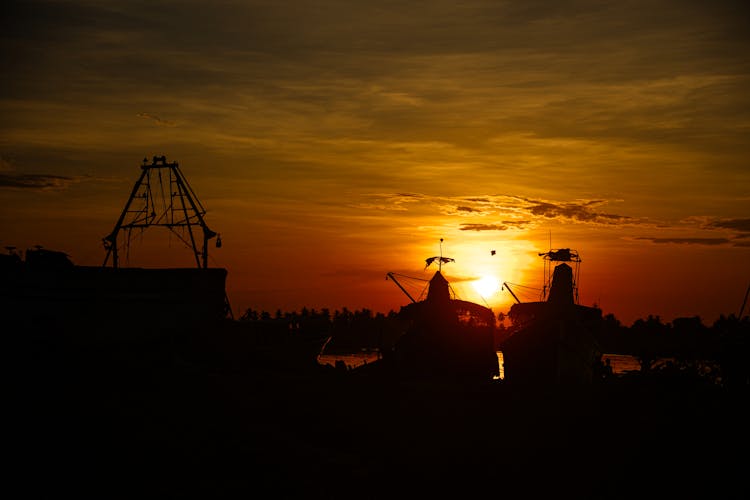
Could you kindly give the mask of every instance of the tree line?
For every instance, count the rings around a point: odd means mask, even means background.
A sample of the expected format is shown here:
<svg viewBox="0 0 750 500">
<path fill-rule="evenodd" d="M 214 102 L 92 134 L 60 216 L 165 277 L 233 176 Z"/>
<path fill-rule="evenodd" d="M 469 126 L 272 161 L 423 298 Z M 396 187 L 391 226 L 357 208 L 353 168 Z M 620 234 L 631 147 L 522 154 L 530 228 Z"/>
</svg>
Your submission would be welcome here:
<svg viewBox="0 0 750 500">
<path fill-rule="evenodd" d="M 721 316 L 712 324 L 706 326 L 699 316 L 677 318 L 670 322 L 665 322 L 658 316 L 651 315 L 633 322 L 630 326 L 624 325 L 612 314 L 606 314 L 593 331 L 601 353 L 631 355 L 639 360 L 643 373 L 653 369 L 659 360 L 669 360 L 670 366 L 685 370 L 720 370 L 722 383 L 750 385 L 750 317 Z M 248 309 L 239 317 L 240 322 L 272 337 L 280 335 L 302 338 L 329 337 L 327 352 L 351 352 L 366 349 L 389 349 L 408 328 L 410 324 L 393 310 L 386 313 L 376 312 L 369 309 L 350 310 L 345 307 L 332 311 L 326 308 L 318 310 L 304 307 L 299 311 L 277 311 L 273 314 L 263 310 Z M 505 338 L 514 329 L 505 325 L 506 315 L 499 313 L 495 326 L 496 339 Z"/>
<path fill-rule="evenodd" d="M 332 311 L 327 308 L 318 310 L 304 307 L 299 311 L 290 311 L 284 312 L 279 309 L 273 314 L 264 310 L 247 309 L 239 318 L 239 322 L 252 326 L 257 332 L 288 336 L 304 339 L 330 337 L 326 350 L 330 352 L 349 352 L 364 349 L 388 349 L 404 332 L 407 324 L 393 309 L 387 313 L 375 312 L 366 308 L 351 311 L 346 307 Z"/>
</svg>

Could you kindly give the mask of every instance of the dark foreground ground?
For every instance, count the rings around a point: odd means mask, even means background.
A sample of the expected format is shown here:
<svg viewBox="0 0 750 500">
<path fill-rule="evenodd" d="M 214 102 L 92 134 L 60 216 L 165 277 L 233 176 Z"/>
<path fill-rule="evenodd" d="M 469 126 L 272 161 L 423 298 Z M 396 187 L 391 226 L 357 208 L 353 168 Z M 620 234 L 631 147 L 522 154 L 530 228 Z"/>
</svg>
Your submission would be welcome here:
<svg viewBox="0 0 750 500">
<path fill-rule="evenodd" d="M 667 379 L 621 378 L 580 391 L 514 388 L 500 381 L 479 383 L 388 378 L 372 372 L 338 372 L 307 363 L 295 370 L 234 352 L 159 345 L 132 347 L 73 347 L 60 340 L 27 339 L 5 352 L 13 396 L 6 410 L 8 491 L 16 491 L 15 498 L 337 498 L 358 499 L 401 498 L 749 498 L 750 458 L 748 391 L 732 391 L 675 377 Z"/>
</svg>

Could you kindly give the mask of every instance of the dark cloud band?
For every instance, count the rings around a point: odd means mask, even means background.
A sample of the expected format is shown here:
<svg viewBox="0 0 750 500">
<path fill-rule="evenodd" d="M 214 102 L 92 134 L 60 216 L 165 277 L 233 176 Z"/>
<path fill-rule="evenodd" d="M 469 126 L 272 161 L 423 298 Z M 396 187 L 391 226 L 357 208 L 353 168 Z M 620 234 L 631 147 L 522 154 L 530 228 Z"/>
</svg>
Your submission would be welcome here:
<svg viewBox="0 0 750 500">
<path fill-rule="evenodd" d="M 750 218 L 743 219 L 726 219 L 714 221 L 708 224 L 707 227 L 714 229 L 727 229 L 745 233 L 750 233 Z"/>
<path fill-rule="evenodd" d="M 5 173 L 0 175 L 0 188 L 35 189 L 64 189 L 76 180 L 71 177 L 43 174 L 11 174 Z"/>
<path fill-rule="evenodd" d="M 678 237 L 668 238 L 646 237 L 638 237 L 634 239 L 645 241 L 649 241 L 656 244 L 675 244 L 698 245 L 710 245 L 708 246 L 725 245 L 732 242 L 727 238 L 702 238 Z"/>
</svg>

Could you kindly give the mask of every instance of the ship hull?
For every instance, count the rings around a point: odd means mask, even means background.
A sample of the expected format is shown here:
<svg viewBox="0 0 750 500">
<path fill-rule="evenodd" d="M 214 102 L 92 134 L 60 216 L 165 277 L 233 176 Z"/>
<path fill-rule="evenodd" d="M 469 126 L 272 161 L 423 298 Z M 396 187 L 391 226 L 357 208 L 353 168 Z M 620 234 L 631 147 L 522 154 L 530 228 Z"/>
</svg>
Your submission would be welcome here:
<svg viewBox="0 0 750 500">
<path fill-rule="evenodd" d="M 601 354 L 596 340 L 596 333 L 601 325 L 601 310 L 573 304 L 557 305 L 546 302 L 531 303 L 515 304 L 511 309 L 510 316 L 521 323 L 499 346 L 504 358 L 504 377 L 507 383 L 537 385 L 587 385 L 592 383 L 595 368 L 600 360 Z"/>
<path fill-rule="evenodd" d="M 14 330 L 64 336 L 86 340 L 132 340 L 183 331 L 205 328 L 218 323 L 226 316 L 225 269 L 171 269 L 113 268 L 78 266 L 58 269 L 35 269 L 30 266 L 18 265 L 11 269 L 4 269 L 0 288 L 3 322 Z"/>
</svg>

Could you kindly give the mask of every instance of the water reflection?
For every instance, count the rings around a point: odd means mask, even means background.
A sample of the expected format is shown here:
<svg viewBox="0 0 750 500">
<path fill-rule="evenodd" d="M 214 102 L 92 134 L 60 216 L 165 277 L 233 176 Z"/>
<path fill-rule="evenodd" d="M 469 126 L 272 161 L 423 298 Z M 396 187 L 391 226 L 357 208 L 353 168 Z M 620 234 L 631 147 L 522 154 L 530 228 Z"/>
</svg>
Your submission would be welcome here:
<svg viewBox="0 0 750 500">
<path fill-rule="evenodd" d="M 348 369 L 354 369 L 367 364 L 375 362 L 381 358 L 380 350 L 374 349 L 349 353 L 327 354 L 320 354 L 317 358 L 319 364 L 336 367 L 337 363 L 342 364 Z M 606 353 L 602 355 L 602 363 L 609 359 L 613 374 L 624 374 L 640 370 L 640 364 L 637 358 L 633 356 L 621 354 L 608 354 Z M 496 351 L 498 362 L 499 374 L 493 377 L 494 380 L 504 380 L 504 359 L 502 351 Z"/>
<path fill-rule="evenodd" d="M 612 373 L 617 375 L 640 371 L 640 362 L 636 357 L 624 354 L 610 354 L 606 353 L 602 355 L 602 363 L 606 363 L 608 359 L 612 369 Z"/>
<path fill-rule="evenodd" d="M 328 354 L 320 354 L 317 359 L 319 364 L 324 365 L 337 366 L 337 362 L 344 365 L 348 369 L 353 369 L 381 359 L 381 354 L 379 350 L 362 350 L 362 351 L 350 353 Z"/>
<path fill-rule="evenodd" d="M 335 367 L 339 364 L 344 366 L 348 369 L 354 369 L 381 359 L 381 354 L 379 350 L 362 350 L 362 351 L 350 353 L 326 354 L 320 354 L 317 358 L 319 364 Z M 500 380 L 504 379 L 504 360 L 502 351 L 496 351 L 498 361 L 499 375 L 493 377 L 494 380 Z"/>
<path fill-rule="evenodd" d="M 493 375 L 493 380 L 500 380 L 504 379 L 504 359 L 502 351 L 497 350 L 496 353 L 498 361 L 498 369 L 499 367 L 498 375 L 494 376 Z"/>
</svg>

